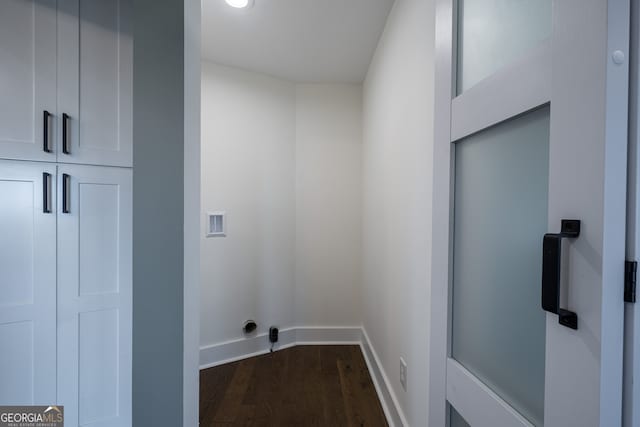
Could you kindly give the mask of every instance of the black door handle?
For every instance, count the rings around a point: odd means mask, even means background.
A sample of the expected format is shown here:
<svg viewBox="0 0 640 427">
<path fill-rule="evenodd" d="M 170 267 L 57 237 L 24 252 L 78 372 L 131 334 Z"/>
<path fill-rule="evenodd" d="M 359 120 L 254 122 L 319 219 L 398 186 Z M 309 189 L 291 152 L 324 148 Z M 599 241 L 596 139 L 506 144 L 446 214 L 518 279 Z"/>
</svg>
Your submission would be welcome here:
<svg viewBox="0 0 640 427">
<path fill-rule="evenodd" d="M 49 144 L 49 126 L 50 118 L 51 114 L 46 110 L 44 110 L 43 113 L 43 151 L 48 153 L 52 152 Z"/>
<path fill-rule="evenodd" d="M 70 149 L 68 143 L 68 122 L 70 118 L 69 114 L 63 113 L 62 118 L 62 146 L 63 154 L 70 154 Z"/>
<path fill-rule="evenodd" d="M 543 242 L 542 286 L 542 308 L 546 311 L 559 315 L 559 323 L 565 326 L 573 329 L 577 329 L 578 323 L 577 313 L 561 308 L 560 307 L 560 292 L 562 251 L 562 238 L 577 238 L 580 233 L 580 220 L 561 220 L 561 232 L 558 234 L 549 233 L 544 235 Z"/>
<path fill-rule="evenodd" d="M 47 173 L 48 172 L 43 172 L 43 213 L 51 213 L 51 196 L 50 198 L 51 190 L 51 174 Z"/>
<path fill-rule="evenodd" d="M 62 177 L 62 212 L 66 214 L 70 213 L 69 202 L 70 180 L 71 176 L 67 174 L 63 174 Z"/>
</svg>

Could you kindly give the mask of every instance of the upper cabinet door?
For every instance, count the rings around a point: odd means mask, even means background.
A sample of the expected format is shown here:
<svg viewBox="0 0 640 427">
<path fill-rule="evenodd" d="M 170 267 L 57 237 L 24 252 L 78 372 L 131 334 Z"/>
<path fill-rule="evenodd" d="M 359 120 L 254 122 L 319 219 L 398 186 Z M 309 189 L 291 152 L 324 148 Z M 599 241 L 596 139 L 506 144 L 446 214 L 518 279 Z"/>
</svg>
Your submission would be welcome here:
<svg viewBox="0 0 640 427">
<path fill-rule="evenodd" d="M 58 162 L 120 166 L 132 166 L 132 66 L 133 50 L 131 20 L 132 0 L 58 0 L 58 85 L 59 129 Z"/>
<path fill-rule="evenodd" d="M 56 161 L 56 138 L 56 0 L 1 0 L 0 5 L 0 158 L 49 161 Z"/>
</svg>

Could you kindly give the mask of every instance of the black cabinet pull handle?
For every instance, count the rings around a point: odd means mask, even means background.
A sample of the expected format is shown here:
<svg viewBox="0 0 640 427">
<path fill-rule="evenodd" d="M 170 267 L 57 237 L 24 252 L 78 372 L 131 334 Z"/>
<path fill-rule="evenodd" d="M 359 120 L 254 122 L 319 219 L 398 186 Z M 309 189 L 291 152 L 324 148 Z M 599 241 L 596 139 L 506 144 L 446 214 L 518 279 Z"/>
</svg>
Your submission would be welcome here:
<svg viewBox="0 0 640 427">
<path fill-rule="evenodd" d="M 70 213 L 69 201 L 70 181 L 70 175 L 66 174 L 62 174 L 62 212 L 66 214 Z"/>
<path fill-rule="evenodd" d="M 561 233 L 557 234 L 550 233 L 544 235 L 543 242 L 542 286 L 542 308 L 546 311 L 559 315 L 559 323 L 565 326 L 573 329 L 577 329 L 578 325 L 577 313 L 561 308 L 560 307 L 560 292 L 562 251 L 562 238 L 577 238 L 580 234 L 580 220 L 562 220 L 561 225 Z"/>
<path fill-rule="evenodd" d="M 70 148 L 68 142 L 68 122 L 70 118 L 69 114 L 63 113 L 62 118 L 62 149 L 64 154 L 70 154 Z"/>
<path fill-rule="evenodd" d="M 44 110 L 43 113 L 43 151 L 48 153 L 52 152 L 49 144 L 49 126 L 50 118 L 51 114 L 46 110 Z"/>
<path fill-rule="evenodd" d="M 51 206 L 51 174 L 47 173 L 48 172 L 43 172 L 43 213 L 52 213 Z"/>
</svg>

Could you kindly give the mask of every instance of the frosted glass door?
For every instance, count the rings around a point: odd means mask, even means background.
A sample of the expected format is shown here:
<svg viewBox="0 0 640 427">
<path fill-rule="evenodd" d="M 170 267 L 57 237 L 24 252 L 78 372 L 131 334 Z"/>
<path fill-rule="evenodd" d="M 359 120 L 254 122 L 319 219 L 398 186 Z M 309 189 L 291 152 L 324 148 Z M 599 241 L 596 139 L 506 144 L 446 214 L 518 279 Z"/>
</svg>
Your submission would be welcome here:
<svg viewBox="0 0 640 427">
<path fill-rule="evenodd" d="M 540 308 L 541 256 L 541 239 L 547 228 L 549 152 L 549 108 L 544 108 L 506 122 L 455 143 L 455 167 L 452 344 L 451 356 L 482 381 L 535 425 L 542 425 L 544 398 L 545 314 Z"/>
<path fill-rule="evenodd" d="M 619 425 L 622 421 L 625 234 L 626 217 L 628 72 L 630 0 L 436 0 L 436 90 L 431 281 L 430 380 L 429 426 L 517 426 L 586 426 Z"/>
<path fill-rule="evenodd" d="M 450 416 L 450 427 L 469 427 L 469 425 L 464 418 L 454 409 L 456 408 L 451 407 Z"/>
<path fill-rule="evenodd" d="M 459 0 L 458 5 L 457 92 L 461 93 L 470 88 L 480 81 L 496 72 L 506 65 L 523 57 L 526 52 L 534 48 L 551 36 L 552 26 L 552 0 Z"/>
</svg>

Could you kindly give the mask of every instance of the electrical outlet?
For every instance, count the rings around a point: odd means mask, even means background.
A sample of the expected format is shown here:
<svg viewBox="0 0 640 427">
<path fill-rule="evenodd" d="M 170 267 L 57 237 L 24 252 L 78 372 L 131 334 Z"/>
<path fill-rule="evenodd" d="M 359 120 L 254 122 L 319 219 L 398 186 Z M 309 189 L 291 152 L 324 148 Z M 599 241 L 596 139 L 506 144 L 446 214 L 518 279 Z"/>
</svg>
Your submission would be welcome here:
<svg viewBox="0 0 640 427">
<path fill-rule="evenodd" d="M 401 356 L 400 361 L 400 382 L 405 392 L 407 389 L 407 365 L 404 359 Z"/>
</svg>

